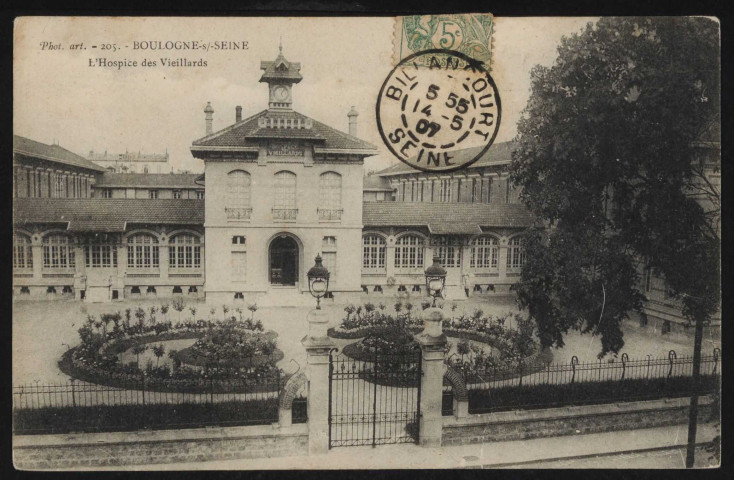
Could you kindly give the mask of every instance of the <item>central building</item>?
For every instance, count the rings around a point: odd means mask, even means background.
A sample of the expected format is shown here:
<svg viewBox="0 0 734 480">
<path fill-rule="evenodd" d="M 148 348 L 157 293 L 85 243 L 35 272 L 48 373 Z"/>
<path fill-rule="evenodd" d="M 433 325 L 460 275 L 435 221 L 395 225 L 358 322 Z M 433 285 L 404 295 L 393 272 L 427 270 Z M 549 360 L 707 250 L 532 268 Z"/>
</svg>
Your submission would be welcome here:
<svg viewBox="0 0 734 480">
<path fill-rule="evenodd" d="M 364 158 L 377 153 L 375 146 L 356 138 L 356 111 L 349 110 L 350 135 L 325 125 L 293 110 L 293 87 L 301 81 L 300 63 L 286 61 L 281 49 L 275 61 L 261 61 L 262 76 L 260 81 L 269 85 L 268 109 L 243 119 L 240 106 L 235 108 L 235 123 L 217 132 L 212 131 L 214 108 L 208 103 L 205 109 L 206 136 L 193 142 L 191 149 L 193 156 L 204 160 L 206 263 L 207 278 L 205 291 L 207 302 L 216 305 L 242 300 L 251 303 L 296 304 L 313 300 L 303 298 L 301 294 L 308 291 L 306 274 L 319 253 L 331 273 L 330 290 L 336 294 L 357 294 L 361 291 L 362 195 Z"/>
</svg>

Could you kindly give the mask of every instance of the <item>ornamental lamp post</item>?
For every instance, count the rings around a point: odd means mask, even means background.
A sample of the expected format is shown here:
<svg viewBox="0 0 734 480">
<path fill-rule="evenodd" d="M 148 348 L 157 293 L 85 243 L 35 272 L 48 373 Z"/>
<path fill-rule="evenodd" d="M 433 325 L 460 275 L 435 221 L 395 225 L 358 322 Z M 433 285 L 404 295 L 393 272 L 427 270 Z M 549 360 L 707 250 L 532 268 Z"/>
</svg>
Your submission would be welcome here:
<svg viewBox="0 0 734 480">
<path fill-rule="evenodd" d="M 308 270 L 307 274 L 309 291 L 313 297 L 317 298 L 317 309 L 320 310 L 320 298 L 324 297 L 328 292 L 328 286 L 330 274 L 327 268 L 322 265 L 322 258 L 319 253 L 315 259 L 315 265 Z"/>
<path fill-rule="evenodd" d="M 447 273 L 445 269 L 440 266 L 440 258 L 438 255 L 434 255 L 433 260 L 433 264 L 425 270 L 426 283 L 426 287 L 429 295 L 433 297 L 433 307 L 436 307 L 436 298 L 440 297 L 445 285 L 446 273 Z"/>
</svg>

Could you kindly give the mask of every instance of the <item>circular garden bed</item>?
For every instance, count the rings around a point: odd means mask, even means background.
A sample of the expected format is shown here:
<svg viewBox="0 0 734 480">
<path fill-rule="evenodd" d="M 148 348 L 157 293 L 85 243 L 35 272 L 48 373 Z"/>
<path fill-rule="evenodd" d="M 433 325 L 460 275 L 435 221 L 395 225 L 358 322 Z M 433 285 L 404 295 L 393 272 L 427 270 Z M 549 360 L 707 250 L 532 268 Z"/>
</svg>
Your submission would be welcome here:
<svg viewBox="0 0 734 480">
<path fill-rule="evenodd" d="M 283 374 L 275 365 L 284 356 L 277 347 L 275 331 L 262 332 L 262 323 L 239 322 L 233 317 L 223 321 L 188 320 L 174 325 L 170 322 L 152 322 L 146 325 L 142 320 L 135 325 L 121 322 L 119 313 L 110 315 L 115 327 L 109 330 L 100 328 L 100 323 L 91 316 L 79 330 L 81 343 L 64 354 L 58 364 L 62 371 L 73 378 L 91 383 L 127 389 L 193 393 L 242 392 L 278 391 Z M 182 349 L 166 351 L 164 342 L 195 338 L 194 344 Z M 141 365 L 140 356 L 148 357 L 145 365 Z M 136 360 L 124 363 L 123 358 Z"/>
<path fill-rule="evenodd" d="M 532 323 L 517 314 L 509 314 L 502 317 L 485 316 L 480 310 L 471 315 L 459 314 L 454 317 L 453 313 L 443 321 L 443 332 L 447 337 L 460 339 L 453 355 L 447 355 L 454 347 L 449 343 L 446 348 L 447 363 L 461 371 L 467 382 L 471 384 L 475 378 L 490 373 L 508 379 L 542 369 L 552 358 L 552 353 L 546 349 L 542 349 L 533 336 L 534 329 Z M 417 345 L 412 339 L 412 335 L 422 330 L 422 322 L 419 317 L 400 312 L 400 306 L 396 304 L 396 317 L 385 313 L 384 309 L 354 308 L 345 309 L 347 315 L 338 327 L 329 329 L 328 334 L 331 338 L 360 340 L 345 346 L 341 351 L 344 355 L 367 364 L 362 375 L 365 380 L 384 385 L 403 386 L 416 382 L 409 371 L 405 375 L 410 381 L 400 381 L 397 374 L 394 380 L 380 378 L 380 364 L 376 378 L 372 373 L 371 367 L 377 359 L 392 357 L 391 363 L 384 365 L 383 370 L 392 369 L 398 373 L 401 367 L 396 358 L 413 350 L 417 359 Z M 488 353 L 482 345 L 490 347 Z M 513 324 L 513 328 L 508 327 L 508 323 Z M 406 357 L 403 363 L 410 362 Z"/>
</svg>

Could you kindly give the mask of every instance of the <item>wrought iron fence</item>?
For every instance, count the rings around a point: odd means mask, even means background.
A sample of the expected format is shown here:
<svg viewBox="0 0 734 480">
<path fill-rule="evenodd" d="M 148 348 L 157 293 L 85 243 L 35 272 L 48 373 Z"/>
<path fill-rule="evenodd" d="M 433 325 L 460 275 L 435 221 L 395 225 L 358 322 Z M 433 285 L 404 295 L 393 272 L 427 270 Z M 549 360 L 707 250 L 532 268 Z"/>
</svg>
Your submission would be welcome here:
<svg viewBox="0 0 734 480">
<path fill-rule="evenodd" d="M 452 367 L 459 372 L 466 384 L 469 395 L 469 411 L 475 413 L 519 409 L 542 408 L 557 406 L 616 402 L 687 396 L 693 392 L 692 372 L 693 356 L 679 356 L 672 349 L 666 358 L 648 356 L 643 359 L 630 359 L 626 353 L 611 361 L 579 362 L 575 355 L 569 363 L 548 363 L 530 368 L 526 365 L 478 364 L 472 359 L 465 361 L 449 361 Z M 709 355 L 703 355 L 701 359 L 701 391 L 708 394 L 718 388 L 720 377 L 720 352 L 718 348 Z M 444 386 L 444 415 L 451 415 L 452 389 L 448 384 Z"/>
<path fill-rule="evenodd" d="M 124 388 L 99 385 L 76 380 L 51 384 L 32 383 L 13 387 L 13 430 L 15 434 L 56 433 L 75 431 L 105 431 L 212 426 L 263 424 L 277 422 L 279 397 L 288 377 L 277 373 L 257 380 L 198 381 L 186 391 L 173 392 L 162 380 L 143 380 L 139 383 L 128 385 Z M 306 422 L 306 399 L 301 393 L 293 403 L 293 422 Z"/>
<path fill-rule="evenodd" d="M 344 446 L 393 444 L 398 443 L 417 443 L 421 388 L 421 355 L 419 351 L 397 354 L 373 354 L 370 359 L 359 360 L 331 352 L 329 359 L 329 448 Z"/>
</svg>

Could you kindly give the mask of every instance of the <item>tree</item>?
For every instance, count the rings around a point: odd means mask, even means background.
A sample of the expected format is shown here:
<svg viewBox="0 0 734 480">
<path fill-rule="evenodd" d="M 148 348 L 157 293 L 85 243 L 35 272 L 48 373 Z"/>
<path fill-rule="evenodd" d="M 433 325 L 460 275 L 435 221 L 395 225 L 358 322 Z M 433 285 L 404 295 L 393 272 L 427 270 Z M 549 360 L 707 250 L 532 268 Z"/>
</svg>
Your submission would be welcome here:
<svg viewBox="0 0 734 480">
<path fill-rule="evenodd" d="M 163 344 L 159 344 L 158 346 L 153 346 L 152 350 L 156 358 L 156 367 L 160 366 L 159 365 L 160 358 L 164 355 L 165 351 L 165 348 Z"/>
<path fill-rule="evenodd" d="M 178 321 L 180 322 L 181 318 L 180 317 L 181 313 L 185 308 L 185 304 L 184 300 L 180 297 L 175 297 L 172 301 L 172 308 L 178 312 Z"/>
<path fill-rule="evenodd" d="M 139 364 L 139 355 L 148 350 L 148 345 L 144 344 L 139 344 L 134 346 L 131 350 L 132 353 L 136 355 L 136 365 L 139 370 Z"/>
<path fill-rule="evenodd" d="M 513 153 L 511 181 L 522 188 L 522 201 L 544 224 L 531 230 L 527 240 L 526 261 L 517 290 L 519 303 L 536 320 L 541 344 L 563 346 L 563 335 L 571 328 L 602 335 L 601 355 L 619 351 L 624 344 L 621 323 L 632 310 L 640 310 L 644 296 L 637 287 L 640 263 L 664 278 L 671 293 L 680 302 L 682 315 L 695 325 L 692 395 L 690 405 L 686 467 L 694 466 L 700 360 L 703 327 L 720 307 L 720 188 L 707 175 L 720 164 L 720 46 L 718 22 L 702 17 L 604 18 L 581 33 L 562 40 L 555 64 L 548 68 L 537 66 L 532 70 L 532 94 L 518 127 L 517 148 Z"/>
<path fill-rule="evenodd" d="M 563 347 L 563 335 L 573 328 L 602 337 L 601 355 L 619 351 L 624 344 L 621 323 L 633 310 L 641 310 L 645 297 L 637 286 L 641 261 L 663 277 L 683 305 L 682 314 L 693 322 L 706 322 L 718 309 L 720 240 L 718 235 L 717 188 L 706 179 L 699 142 L 719 126 L 719 24 L 707 18 L 658 18 L 605 18 L 561 42 L 555 64 L 549 67 L 536 66 L 532 71 L 532 93 L 518 128 L 517 144 L 511 167 L 511 181 L 522 189 L 521 199 L 542 223 L 529 231 L 526 240 L 526 260 L 517 289 L 519 303 L 536 322 L 542 345 Z M 711 197 L 709 209 L 700 200 L 701 194 Z"/>
</svg>

